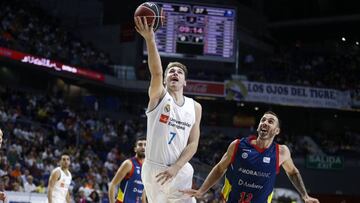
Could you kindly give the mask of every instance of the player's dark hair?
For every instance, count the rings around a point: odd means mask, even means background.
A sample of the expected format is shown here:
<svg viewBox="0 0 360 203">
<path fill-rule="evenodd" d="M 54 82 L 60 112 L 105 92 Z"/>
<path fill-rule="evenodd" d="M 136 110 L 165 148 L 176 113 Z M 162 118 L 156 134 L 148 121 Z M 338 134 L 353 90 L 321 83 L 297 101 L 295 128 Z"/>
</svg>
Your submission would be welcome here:
<svg viewBox="0 0 360 203">
<path fill-rule="evenodd" d="M 60 160 L 62 156 L 69 156 L 70 159 L 70 153 L 69 153 L 66 151 L 65 151 L 61 153 L 60 158 Z"/>
<path fill-rule="evenodd" d="M 266 111 L 263 115 L 268 114 L 275 116 L 278 120 L 278 126 L 280 129 L 281 125 L 281 121 L 278 115 L 274 112 L 269 110 L 270 111 Z"/>
<path fill-rule="evenodd" d="M 146 136 L 141 136 L 137 138 L 135 142 L 135 147 L 136 147 L 138 142 L 141 141 L 145 140 L 146 142 Z"/>
</svg>

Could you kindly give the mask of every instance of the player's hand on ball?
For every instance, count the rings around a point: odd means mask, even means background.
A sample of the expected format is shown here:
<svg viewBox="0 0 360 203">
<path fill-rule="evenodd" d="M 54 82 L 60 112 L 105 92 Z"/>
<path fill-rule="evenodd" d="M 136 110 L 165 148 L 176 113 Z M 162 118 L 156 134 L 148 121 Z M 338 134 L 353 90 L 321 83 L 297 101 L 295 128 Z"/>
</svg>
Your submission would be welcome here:
<svg viewBox="0 0 360 203">
<path fill-rule="evenodd" d="M 134 17 L 135 25 L 136 25 L 135 28 L 138 33 L 143 36 L 145 40 L 151 39 L 154 38 L 154 33 L 153 29 L 155 21 L 155 18 L 150 25 L 147 24 L 146 21 L 147 23 L 146 17 L 142 17 L 138 16 L 136 17 Z"/>
<path fill-rule="evenodd" d="M 173 179 L 177 174 L 180 169 L 180 167 L 174 164 L 174 165 L 171 166 L 166 170 L 162 172 L 157 175 L 156 176 L 158 184 L 159 182 L 162 186 L 163 185 L 167 182 Z"/>
</svg>

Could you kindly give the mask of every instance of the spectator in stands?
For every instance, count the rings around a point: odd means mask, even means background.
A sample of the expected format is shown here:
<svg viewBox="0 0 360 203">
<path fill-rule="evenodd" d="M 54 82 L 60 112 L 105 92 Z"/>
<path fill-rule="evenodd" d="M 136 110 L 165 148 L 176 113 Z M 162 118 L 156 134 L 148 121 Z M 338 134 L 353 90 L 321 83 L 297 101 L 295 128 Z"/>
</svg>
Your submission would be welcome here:
<svg viewBox="0 0 360 203">
<path fill-rule="evenodd" d="M 27 180 L 24 184 L 24 191 L 27 192 L 36 192 L 36 190 L 37 186 L 33 183 L 33 176 L 29 175 L 27 176 Z"/>
<path fill-rule="evenodd" d="M 76 199 L 76 203 L 87 203 L 85 194 L 84 190 L 79 190 L 79 191 L 78 195 Z"/>
<path fill-rule="evenodd" d="M 24 174 L 21 175 L 21 179 L 24 184 L 27 182 L 27 179 L 30 174 L 30 172 L 26 167 L 24 170 Z"/>
<path fill-rule="evenodd" d="M 45 182 L 44 180 L 40 180 L 40 184 L 36 187 L 35 191 L 36 193 L 40 193 L 45 194 L 46 191 Z"/>
<path fill-rule="evenodd" d="M 90 194 L 87 202 L 90 203 L 98 203 L 100 202 L 100 198 L 98 192 L 95 190 L 93 190 Z"/>
<path fill-rule="evenodd" d="M 21 176 L 22 172 L 21 174 L 21 167 L 20 163 L 16 163 L 15 165 L 15 169 L 11 171 L 11 174 L 10 174 L 12 178 L 16 178 Z"/>
<path fill-rule="evenodd" d="M 21 185 L 20 181 L 14 180 L 16 181 L 12 182 L 11 187 L 12 187 L 11 191 L 20 192 L 24 192 L 24 189 Z"/>
</svg>

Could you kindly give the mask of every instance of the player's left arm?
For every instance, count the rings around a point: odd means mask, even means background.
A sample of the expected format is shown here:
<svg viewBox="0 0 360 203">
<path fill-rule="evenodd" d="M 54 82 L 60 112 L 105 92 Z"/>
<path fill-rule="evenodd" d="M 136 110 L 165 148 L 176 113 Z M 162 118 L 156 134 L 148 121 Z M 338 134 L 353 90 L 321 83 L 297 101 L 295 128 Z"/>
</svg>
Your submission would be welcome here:
<svg viewBox="0 0 360 203">
<path fill-rule="evenodd" d="M 165 171 L 160 173 L 156 176 L 157 180 L 157 182 L 161 182 L 161 184 L 163 184 L 167 181 L 174 177 L 178 172 L 194 155 L 196 153 L 199 141 L 200 133 L 200 124 L 202 112 L 202 108 L 200 104 L 199 103 L 195 101 L 195 122 L 191 129 L 187 145 L 184 149 L 177 161 Z"/>
<path fill-rule="evenodd" d="M 288 177 L 294 186 L 300 194 L 305 203 L 319 203 L 319 200 L 314 198 L 310 197 L 307 192 L 302 178 L 300 173 L 296 166 L 294 165 L 289 148 L 285 145 L 280 145 L 280 163 L 285 171 Z"/>
<path fill-rule="evenodd" d="M 68 190 L 66 197 L 66 202 L 69 203 L 71 202 L 70 191 Z"/>
<path fill-rule="evenodd" d="M 195 122 L 190 132 L 190 133 L 187 145 L 184 149 L 180 156 L 174 165 L 175 165 L 181 168 L 193 157 L 197 150 L 200 136 L 200 125 L 202 112 L 202 108 L 200 104 L 198 102 L 194 102 L 195 104 Z"/>
</svg>

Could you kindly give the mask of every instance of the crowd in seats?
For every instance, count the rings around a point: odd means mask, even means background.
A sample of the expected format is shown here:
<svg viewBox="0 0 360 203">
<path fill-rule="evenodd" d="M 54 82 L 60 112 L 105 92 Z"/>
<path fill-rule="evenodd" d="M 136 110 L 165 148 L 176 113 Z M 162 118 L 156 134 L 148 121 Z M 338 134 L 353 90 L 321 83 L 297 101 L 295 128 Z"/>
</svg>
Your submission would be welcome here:
<svg viewBox="0 0 360 203">
<path fill-rule="evenodd" d="M 239 74 L 248 80 L 267 83 L 276 83 L 293 85 L 319 87 L 320 88 L 333 88 L 343 90 L 353 90 L 358 91 L 360 84 L 357 76 L 360 75 L 360 45 L 353 47 L 347 47 L 345 51 L 334 53 L 321 52 L 317 53 L 310 52 L 306 49 L 296 46 L 286 46 L 279 48 L 272 54 L 265 56 L 259 56 L 251 54 L 245 54 L 239 61 Z M 231 79 L 231 73 L 227 73 L 223 70 L 217 69 L 192 69 L 189 73 L 189 79 L 213 81 L 222 81 Z M 144 79 L 148 79 L 149 74 L 146 66 L 143 65 L 137 69 L 142 71 L 139 78 Z"/>
<path fill-rule="evenodd" d="M 61 22 L 53 17 L 47 15 L 45 11 L 33 5 L 34 2 L 17 0 L 4 0 L 0 2 L 1 13 L 0 11 L 0 46 L 6 47 L 8 48 L 61 62 L 65 64 L 92 69 L 96 71 L 109 74 L 114 74 L 110 67 L 111 61 L 109 55 L 96 49 L 91 43 L 84 42 L 61 26 Z"/>
<path fill-rule="evenodd" d="M 98 202 L 100 196 L 107 197 L 108 184 L 121 163 L 128 157 L 133 156 L 133 143 L 138 136 L 144 136 L 144 124 L 134 120 L 124 121 L 116 121 L 108 118 L 100 119 L 94 114 L 88 113 L 84 110 L 74 110 L 61 99 L 42 95 L 32 94 L 9 90 L 1 92 L 0 107 L 0 119 L 1 127 L 5 133 L 5 142 L 0 154 L 1 165 L 0 170 L 1 184 L 4 184 L 4 189 L 10 191 L 26 191 L 44 193 L 51 172 L 57 165 L 62 152 L 68 152 L 71 156 L 71 171 L 73 175 L 72 191 L 77 203 L 85 198 L 87 202 Z"/>
<path fill-rule="evenodd" d="M 306 86 L 310 86 L 326 88 L 334 88 L 343 90 L 356 89 L 360 89 L 360 84 L 357 77 L 360 73 L 360 60 L 359 53 L 360 47 L 357 45 L 350 47 L 344 47 L 343 51 L 334 53 L 326 52 L 313 53 L 306 48 L 304 48 L 298 45 L 296 46 L 285 46 L 277 49 L 275 53 L 267 58 L 264 63 L 259 66 L 255 65 L 255 62 L 247 63 L 245 59 L 242 64 L 242 70 L 244 74 L 248 76 L 249 80 L 254 81 L 289 84 Z"/>
<path fill-rule="evenodd" d="M 351 130 L 347 130 L 342 134 L 330 133 L 326 133 L 316 132 L 314 138 L 315 142 L 316 140 L 320 145 L 326 154 L 335 155 L 342 155 L 348 157 L 358 157 L 360 150 L 359 146 L 360 144 L 360 132 L 358 132 Z"/>
</svg>

